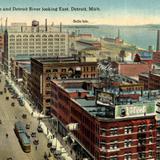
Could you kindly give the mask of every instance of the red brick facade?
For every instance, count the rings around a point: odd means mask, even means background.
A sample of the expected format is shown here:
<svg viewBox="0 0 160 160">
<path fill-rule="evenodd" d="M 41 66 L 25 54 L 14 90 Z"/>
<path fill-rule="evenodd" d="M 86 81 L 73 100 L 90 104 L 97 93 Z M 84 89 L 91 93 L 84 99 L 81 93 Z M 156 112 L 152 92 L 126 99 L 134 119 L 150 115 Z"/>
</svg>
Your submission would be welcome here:
<svg viewBox="0 0 160 160">
<path fill-rule="evenodd" d="M 70 123 L 79 123 L 79 129 L 72 132 L 80 144 L 84 146 L 96 160 L 109 160 L 113 159 L 118 160 L 123 160 L 128 158 L 133 159 L 156 159 L 156 130 L 155 125 L 156 127 L 156 121 L 154 116 L 148 117 L 144 117 L 124 119 L 119 120 L 111 119 L 110 120 L 96 117 L 97 116 L 93 116 L 77 103 L 73 98 L 83 98 L 86 94 L 84 91 L 80 96 L 76 93 L 67 93 L 64 88 L 60 86 L 57 82 L 51 81 L 52 99 L 52 109 L 53 113 L 58 119 L 58 120 L 62 122 L 64 126 L 68 125 Z"/>
<path fill-rule="evenodd" d="M 144 83 L 144 87 L 146 90 L 150 89 L 151 90 L 155 90 L 160 89 L 160 82 L 159 84 L 160 80 L 160 75 L 159 74 L 151 73 L 153 72 L 149 73 L 148 75 L 146 74 L 140 74 L 139 77 L 139 81 L 143 83 Z"/>
<path fill-rule="evenodd" d="M 151 69 L 151 64 L 143 63 L 118 63 L 116 61 L 114 65 L 118 72 L 118 74 L 121 74 L 125 76 L 134 77 L 138 77 L 139 74 L 145 72 L 149 72 Z"/>
</svg>

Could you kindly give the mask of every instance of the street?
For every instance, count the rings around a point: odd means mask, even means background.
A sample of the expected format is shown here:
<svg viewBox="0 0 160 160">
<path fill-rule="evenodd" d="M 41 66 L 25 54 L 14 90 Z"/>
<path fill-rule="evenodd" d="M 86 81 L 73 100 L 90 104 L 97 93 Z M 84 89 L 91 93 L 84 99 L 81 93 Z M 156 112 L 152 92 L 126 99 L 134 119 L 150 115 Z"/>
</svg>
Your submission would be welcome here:
<svg viewBox="0 0 160 160">
<path fill-rule="evenodd" d="M 37 119 L 32 117 L 29 113 L 25 108 L 26 107 L 21 107 L 18 102 L 17 99 L 11 99 L 12 95 L 10 94 L 8 90 L 7 89 L 7 93 L 4 93 L 5 77 L 1 73 L 0 91 L 3 91 L 3 93 L 0 97 L 0 119 L 2 122 L 2 124 L 0 124 L 0 160 L 5 160 L 10 157 L 14 160 L 44 160 L 44 155 L 45 151 L 48 155 L 49 150 L 47 147 L 47 139 L 43 133 L 38 133 L 37 130 L 38 123 L 39 123 Z M 36 137 L 34 138 L 31 137 L 31 152 L 29 153 L 25 153 L 22 149 L 17 137 L 16 136 L 14 130 L 14 125 L 17 120 L 21 120 L 25 124 L 30 124 L 30 129 L 26 129 L 30 136 L 32 132 L 36 132 Z M 34 146 L 33 141 L 35 138 L 39 140 L 39 144 L 37 146 L 37 151 L 35 146 L 35 144 Z M 24 114 L 28 115 L 26 119 L 22 118 L 23 113 Z M 13 103 L 14 101 L 15 105 L 16 106 L 11 106 L 12 101 Z M 7 95 L 9 98 L 9 100 L 6 100 Z M 6 137 L 6 133 L 8 133 L 8 138 Z"/>
</svg>

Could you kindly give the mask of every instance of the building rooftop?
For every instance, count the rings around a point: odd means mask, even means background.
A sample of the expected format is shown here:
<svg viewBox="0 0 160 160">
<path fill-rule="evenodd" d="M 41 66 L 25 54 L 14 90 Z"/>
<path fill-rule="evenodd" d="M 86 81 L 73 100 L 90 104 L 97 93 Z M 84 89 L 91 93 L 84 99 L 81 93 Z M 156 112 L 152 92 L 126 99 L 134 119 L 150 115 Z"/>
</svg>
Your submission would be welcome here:
<svg viewBox="0 0 160 160">
<path fill-rule="evenodd" d="M 153 101 L 140 102 L 132 104 L 124 105 L 109 106 L 107 105 L 96 104 L 96 100 L 77 99 L 76 99 L 74 99 L 81 107 L 93 116 L 104 119 L 108 120 L 132 118 L 148 116 L 154 116 L 155 114 L 155 102 Z M 109 112 L 109 107 L 114 108 L 115 113 L 114 114 L 112 118 L 107 112 Z M 125 115 L 122 115 L 122 111 L 125 111 Z"/>
<path fill-rule="evenodd" d="M 78 42 L 89 43 L 87 44 L 94 43 L 100 43 L 100 42 L 94 39 L 81 39 L 77 41 L 80 41 Z"/>
<path fill-rule="evenodd" d="M 67 63 L 68 61 L 70 62 L 74 61 L 72 62 L 79 62 L 77 58 L 73 57 L 65 57 L 67 56 L 61 57 L 57 56 L 55 57 L 51 56 L 53 57 L 34 57 L 33 59 L 37 60 L 39 62 L 44 64 L 48 63 L 57 62 Z"/>
<path fill-rule="evenodd" d="M 31 73 L 31 64 L 20 64 L 20 66 L 26 70 L 30 73 Z"/>
<path fill-rule="evenodd" d="M 88 92 L 88 91 L 81 88 L 67 88 L 65 89 L 68 93 L 79 92 Z"/>
<path fill-rule="evenodd" d="M 95 108 L 95 104 L 96 106 L 95 101 L 96 100 L 92 100 L 80 99 L 76 99 L 76 103 L 77 102 L 83 107 L 86 109 L 87 109 L 88 106 L 90 108 L 91 107 Z M 87 108 L 85 108 L 85 107 L 86 107 Z"/>
<path fill-rule="evenodd" d="M 148 78 L 149 77 L 149 73 L 141 73 L 140 76 L 143 76 Z"/>
</svg>

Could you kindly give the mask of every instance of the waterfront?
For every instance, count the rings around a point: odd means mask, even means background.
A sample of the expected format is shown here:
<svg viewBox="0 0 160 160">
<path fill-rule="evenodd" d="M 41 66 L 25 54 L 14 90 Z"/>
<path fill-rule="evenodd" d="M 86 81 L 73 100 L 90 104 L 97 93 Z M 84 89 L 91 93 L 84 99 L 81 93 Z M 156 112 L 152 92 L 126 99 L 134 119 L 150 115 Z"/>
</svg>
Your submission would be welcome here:
<svg viewBox="0 0 160 160">
<path fill-rule="evenodd" d="M 160 29 L 158 26 L 147 26 L 149 25 L 143 26 L 114 26 L 104 25 L 100 25 L 98 26 L 93 26 L 85 27 L 87 26 L 81 27 L 75 26 L 64 27 L 65 30 L 71 32 L 75 31 L 78 33 L 90 33 L 96 36 L 97 37 L 109 37 L 114 38 L 116 37 L 118 33 L 118 29 L 120 29 L 120 35 L 122 39 L 126 42 L 138 46 L 136 47 L 147 49 L 150 44 L 153 48 L 154 49 L 156 49 L 156 41 L 157 35 L 156 37 L 157 29 Z"/>
</svg>

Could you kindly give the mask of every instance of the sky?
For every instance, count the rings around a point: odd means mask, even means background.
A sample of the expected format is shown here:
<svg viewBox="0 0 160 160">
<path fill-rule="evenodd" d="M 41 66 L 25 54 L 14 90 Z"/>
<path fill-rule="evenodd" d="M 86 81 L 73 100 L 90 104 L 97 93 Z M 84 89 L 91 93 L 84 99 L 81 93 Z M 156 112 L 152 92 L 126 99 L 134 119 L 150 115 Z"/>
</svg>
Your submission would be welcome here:
<svg viewBox="0 0 160 160">
<path fill-rule="evenodd" d="M 44 24 L 44 19 L 47 18 L 49 23 L 59 24 L 61 22 L 64 24 L 69 24 L 74 25 L 81 24 L 86 25 L 84 24 L 93 25 L 101 24 L 116 25 L 131 25 L 154 24 L 160 24 L 160 0 L 1 0 L 0 5 L 0 16 L 4 24 L 5 18 L 8 17 L 8 23 L 10 24 L 14 22 L 25 22 L 30 26 L 32 19 L 40 21 L 40 24 Z M 74 11 L 76 10 L 71 11 L 71 8 L 86 8 L 86 11 Z M 53 8 L 58 10 L 56 11 L 42 11 L 42 8 Z M 29 11 L 29 7 L 35 8 L 39 8 L 39 11 Z M 63 11 L 59 10 L 59 7 L 68 8 L 68 11 Z M 24 9 L 24 11 L 17 11 L 13 10 L 14 6 L 16 8 Z M 89 11 L 89 7 L 93 7 L 98 10 L 93 11 Z M 27 12 L 26 10 L 25 10 L 27 8 Z"/>
</svg>

